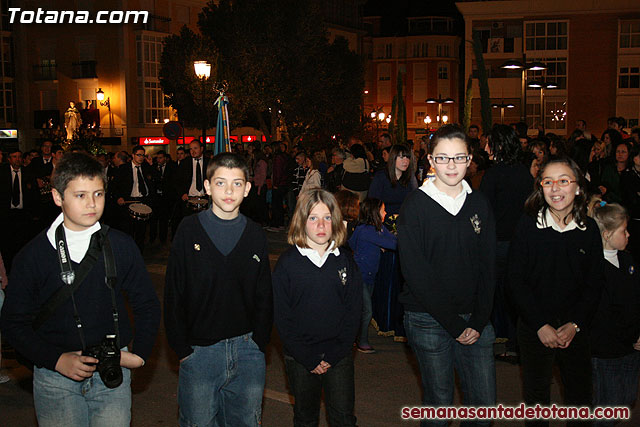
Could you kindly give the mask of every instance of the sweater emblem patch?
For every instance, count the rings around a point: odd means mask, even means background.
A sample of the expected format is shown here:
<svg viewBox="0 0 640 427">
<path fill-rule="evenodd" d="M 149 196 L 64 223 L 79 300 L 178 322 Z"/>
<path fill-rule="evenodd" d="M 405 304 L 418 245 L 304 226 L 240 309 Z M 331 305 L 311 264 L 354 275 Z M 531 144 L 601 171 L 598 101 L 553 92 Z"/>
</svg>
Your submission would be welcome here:
<svg viewBox="0 0 640 427">
<path fill-rule="evenodd" d="M 346 267 L 343 268 L 338 270 L 338 274 L 343 286 L 345 286 L 347 282 L 347 271 Z"/>
<path fill-rule="evenodd" d="M 194 250 L 199 251 L 201 250 L 200 244 L 196 243 L 194 245 Z"/>
<path fill-rule="evenodd" d="M 635 269 L 633 265 L 630 265 L 628 270 L 630 275 L 633 275 L 635 271 Z"/>
<path fill-rule="evenodd" d="M 480 234 L 481 230 L 481 221 L 476 213 L 475 215 L 470 218 L 470 221 L 476 234 Z"/>
<path fill-rule="evenodd" d="M 252 258 L 258 262 L 259 264 L 261 261 L 258 255 L 256 254 L 254 254 Z"/>
<path fill-rule="evenodd" d="M 584 249 L 580 248 L 579 251 L 580 254 L 585 255 L 586 253 L 586 251 Z"/>
</svg>

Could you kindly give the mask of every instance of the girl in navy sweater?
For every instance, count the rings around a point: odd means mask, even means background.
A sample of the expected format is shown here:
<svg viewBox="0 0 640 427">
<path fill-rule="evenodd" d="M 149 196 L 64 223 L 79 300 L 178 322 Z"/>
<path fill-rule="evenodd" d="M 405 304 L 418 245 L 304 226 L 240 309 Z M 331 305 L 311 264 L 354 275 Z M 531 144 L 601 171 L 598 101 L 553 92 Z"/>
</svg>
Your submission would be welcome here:
<svg viewBox="0 0 640 427">
<path fill-rule="evenodd" d="M 594 406 L 633 406 L 636 400 L 640 370 L 640 284 L 639 273 L 630 253 L 623 251 L 627 245 L 629 235 L 627 231 L 628 215 L 624 207 L 614 203 L 608 204 L 597 199 L 592 203 L 590 214 L 596 222 L 601 233 L 605 260 L 604 266 L 605 278 L 602 296 L 590 332 L 592 355 Z M 614 425 L 615 421 L 610 420 L 604 421 L 599 420 L 593 425 L 600 426 Z"/>
<path fill-rule="evenodd" d="M 295 398 L 294 413 L 294 425 L 318 425 L 321 396 L 323 388 L 330 425 L 355 426 L 354 406 L 355 394 L 352 348 L 358 331 L 362 310 L 362 279 L 353 258 L 340 248 L 345 243 L 346 233 L 339 207 L 334 196 L 325 190 L 315 189 L 300 194 L 288 235 L 288 241 L 292 246 L 280 256 L 272 276 L 274 297 L 275 323 L 284 347 L 285 367 L 290 387 Z"/>
<path fill-rule="evenodd" d="M 525 215 L 521 217 L 510 245 L 507 276 L 510 293 L 514 300 L 519 317 L 517 327 L 523 373 L 524 399 L 527 405 L 550 405 L 550 387 L 554 362 L 559 362 L 565 394 L 564 405 L 585 406 L 591 405 L 591 357 L 587 332 L 600 297 L 603 274 L 602 244 L 597 225 L 586 214 L 585 180 L 577 164 L 569 158 L 553 158 L 543 165 L 534 183 L 534 190 L 525 203 Z M 548 421 L 539 420 L 525 423 L 529 425 L 548 425 Z"/>
<path fill-rule="evenodd" d="M 349 241 L 349 245 L 354 253 L 354 259 L 360 270 L 363 281 L 363 304 L 362 319 L 358 344 L 358 351 L 368 354 L 376 352 L 368 343 L 368 327 L 372 317 L 372 295 L 380 261 L 381 249 L 395 250 L 397 246 L 397 237 L 387 230 L 383 225 L 386 214 L 385 205 L 380 199 L 368 198 L 360 206 L 359 223 Z"/>
</svg>

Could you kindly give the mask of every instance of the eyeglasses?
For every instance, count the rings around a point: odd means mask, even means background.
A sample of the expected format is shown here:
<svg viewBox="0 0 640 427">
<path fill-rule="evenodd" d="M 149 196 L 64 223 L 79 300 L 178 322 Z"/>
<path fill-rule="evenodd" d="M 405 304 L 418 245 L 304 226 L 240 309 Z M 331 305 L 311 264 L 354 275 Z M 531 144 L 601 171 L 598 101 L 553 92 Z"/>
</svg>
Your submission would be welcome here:
<svg viewBox="0 0 640 427">
<path fill-rule="evenodd" d="M 468 162 L 471 156 L 467 155 L 459 155 L 451 157 L 446 156 L 442 156 L 438 155 L 440 156 L 431 156 L 431 157 L 437 165 L 438 164 L 448 164 L 452 159 L 455 164 L 463 164 Z"/>
<path fill-rule="evenodd" d="M 557 180 L 547 179 L 543 179 L 539 184 L 543 187 L 551 187 L 555 184 L 556 184 L 560 187 L 565 187 L 571 184 L 571 183 L 575 183 L 578 181 L 576 180 L 571 180 L 567 178 L 562 178 Z"/>
</svg>

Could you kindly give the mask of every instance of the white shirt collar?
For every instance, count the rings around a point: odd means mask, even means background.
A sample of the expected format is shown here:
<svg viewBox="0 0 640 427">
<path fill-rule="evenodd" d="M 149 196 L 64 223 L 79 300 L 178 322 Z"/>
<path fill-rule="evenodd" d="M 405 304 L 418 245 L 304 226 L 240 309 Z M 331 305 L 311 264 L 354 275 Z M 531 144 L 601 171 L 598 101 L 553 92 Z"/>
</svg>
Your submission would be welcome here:
<svg viewBox="0 0 640 427">
<path fill-rule="evenodd" d="M 570 231 L 577 228 L 582 231 L 586 230 L 586 226 L 580 226 L 576 223 L 574 219 L 569 222 L 564 229 L 560 228 L 555 221 L 549 209 L 547 209 L 544 218 L 542 214 L 542 210 L 539 211 L 537 218 L 536 225 L 538 229 L 543 229 L 551 227 L 552 229 L 561 233 L 565 232 Z"/>
<path fill-rule="evenodd" d="M 471 194 L 473 190 L 465 180 L 461 180 L 462 190 L 455 198 L 450 196 L 436 187 L 434 182 L 435 178 L 427 179 L 419 189 L 430 197 L 451 214 L 456 215 L 461 209 L 466 199 L 467 194 Z"/>
<path fill-rule="evenodd" d="M 97 223 L 87 229 L 80 231 L 72 231 L 63 225 L 70 255 L 70 257 L 75 263 L 80 263 L 88 250 L 92 235 L 101 229 L 100 222 L 95 222 Z M 63 221 L 65 216 L 61 213 L 54 221 L 47 232 L 48 239 L 51 245 L 57 250 L 55 235 L 56 229 Z"/>
<path fill-rule="evenodd" d="M 618 268 L 620 267 L 619 263 L 618 254 L 618 250 L 611 250 L 603 249 L 604 256 L 606 260 L 616 267 Z"/>
<path fill-rule="evenodd" d="M 334 254 L 335 256 L 339 256 L 340 252 L 338 247 L 334 247 L 336 243 L 332 241 L 328 249 L 327 249 L 322 257 L 319 254 L 315 249 L 309 248 L 303 248 L 297 245 L 295 246 L 301 255 L 307 257 L 312 263 L 318 267 L 322 267 L 325 262 L 328 258 L 330 254 Z"/>
</svg>

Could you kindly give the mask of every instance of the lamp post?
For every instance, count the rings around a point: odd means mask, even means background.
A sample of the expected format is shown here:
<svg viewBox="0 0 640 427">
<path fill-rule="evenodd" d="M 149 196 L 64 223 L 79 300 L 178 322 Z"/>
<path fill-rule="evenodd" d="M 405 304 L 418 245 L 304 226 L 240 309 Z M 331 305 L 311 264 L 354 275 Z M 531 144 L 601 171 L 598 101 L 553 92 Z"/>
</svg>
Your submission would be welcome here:
<svg viewBox="0 0 640 427">
<path fill-rule="evenodd" d="M 382 110 L 382 107 L 378 107 L 370 113 L 370 115 L 373 121 L 375 121 L 376 125 L 376 144 L 379 138 L 379 127 L 380 123 L 386 119 L 388 124 L 390 120 Z"/>
<path fill-rule="evenodd" d="M 207 120 L 207 116 L 205 106 L 205 88 L 206 81 L 210 76 L 211 69 L 211 65 L 205 61 L 194 61 L 194 68 L 196 76 L 200 79 L 202 84 L 201 93 L 201 105 L 203 117 L 202 128 L 202 143 L 206 149 L 206 138 Z"/>
<path fill-rule="evenodd" d="M 447 98 L 443 99 L 440 97 L 438 98 L 429 98 L 424 101 L 428 104 L 438 104 L 437 120 L 439 127 L 444 123 L 445 125 L 448 120 L 448 115 L 442 115 L 442 104 L 453 104 L 455 101 L 451 98 Z"/>
<path fill-rule="evenodd" d="M 110 103 L 110 97 L 107 97 L 105 101 L 105 95 L 104 91 L 100 88 L 99 87 L 96 93 L 96 97 L 99 102 L 99 105 L 108 107 L 109 126 L 110 130 L 113 128 L 112 118 L 111 114 Z"/>
<path fill-rule="evenodd" d="M 539 81 L 531 81 L 527 83 L 527 87 L 534 89 L 540 89 L 540 124 L 544 130 L 545 127 L 544 112 L 544 89 L 554 89 L 558 87 L 555 83 Z"/>
<path fill-rule="evenodd" d="M 521 69 L 521 113 L 520 115 L 521 121 L 526 123 L 526 81 L 527 77 L 526 75 L 528 70 L 535 71 L 541 71 L 547 68 L 542 62 L 536 62 L 526 63 L 526 56 L 523 54 L 523 61 L 521 62 L 517 60 L 508 60 L 500 67 L 503 69 L 512 70 Z"/>
<path fill-rule="evenodd" d="M 503 102 L 499 103 L 501 104 L 491 104 L 492 108 L 500 108 L 501 112 L 501 124 L 504 124 L 504 112 L 505 108 L 514 108 L 515 106 L 514 104 L 510 103 L 506 104 Z"/>
</svg>

